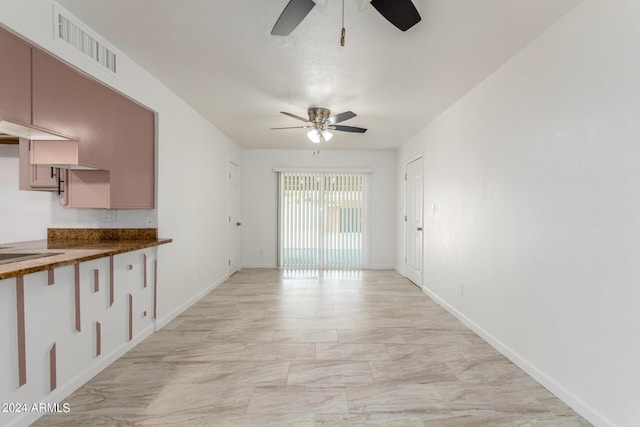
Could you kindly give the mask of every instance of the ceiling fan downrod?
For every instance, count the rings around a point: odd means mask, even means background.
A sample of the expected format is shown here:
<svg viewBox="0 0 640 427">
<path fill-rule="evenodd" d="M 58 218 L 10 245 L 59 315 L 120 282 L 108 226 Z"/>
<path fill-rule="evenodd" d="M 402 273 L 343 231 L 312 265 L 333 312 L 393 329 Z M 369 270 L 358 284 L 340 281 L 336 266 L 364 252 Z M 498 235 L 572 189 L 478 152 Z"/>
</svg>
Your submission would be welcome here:
<svg viewBox="0 0 640 427">
<path fill-rule="evenodd" d="M 344 47 L 345 45 L 345 41 L 346 31 L 344 23 L 344 0 L 342 0 L 342 26 L 340 44 Z"/>
</svg>

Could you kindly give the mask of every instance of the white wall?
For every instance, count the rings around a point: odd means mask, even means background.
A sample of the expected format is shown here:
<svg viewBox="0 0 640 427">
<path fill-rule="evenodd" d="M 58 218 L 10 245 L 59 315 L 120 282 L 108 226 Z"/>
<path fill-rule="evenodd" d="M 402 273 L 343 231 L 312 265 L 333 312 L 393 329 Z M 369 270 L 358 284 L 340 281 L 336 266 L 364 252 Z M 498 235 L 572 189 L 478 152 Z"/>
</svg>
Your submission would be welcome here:
<svg viewBox="0 0 640 427">
<path fill-rule="evenodd" d="M 2 221 L 0 221 L 0 243 L 5 243 L 25 240 L 46 239 L 46 230 L 48 222 L 44 218 L 50 218 L 53 207 L 53 194 L 48 192 L 18 191 L 18 145 L 0 145 L 0 212 L 2 212 Z"/>
<path fill-rule="evenodd" d="M 228 160 L 240 161 L 240 148 L 161 83 L 114 47 L 119 54 L 117 78 L 103 70 L 66 43 L 53 38 L 52 2 L 45 0 L 0 0 L 0 23 L 29 40 L 157 112 L 159 117 L 157 156 L 158 160 L 157 201 L 155 210 L 130 211 L 118 210 L 118 223 L 105 223 L 101 221 L 103 210 L 81 210 L 60 208 L 52 195 L 17 192 L 17 158 L 8 149 L 0 151 L 0 162 L 9 166 L 5 175 L 14 176 L 15 181 L 0 181 L 0 193 L 3 197 L 3 204 L 29 207 L 28 221 L 17 211 L 7 214 L 4 208 L 1 240 L 27 240 L 46 237 L 46 227 L 70 226 L 77 227 L 145 227 L 150 216 L 153 225 L 157 224 L 160 236 L 174 238 L 174 243 L 159 248 L 159 293 L 158 300 L 160 323 L 165 323 L 209 289 L 227 276 L 227 184 L 226 173 Z"/>
<path fill-rule="evenodd" d="M 244 267 L 275 267 L 277 263 L 277 176 L 272 170 L 277 167 L 326 168 L 372 168 L 374 172 L 370 175 L 369 186 L 369 219 L 368 268 L 393 268 L 395 249 L 394 211 L 395 195 L 395 151 L 323 151 L 315 157 L 311 150 L 247 150 L 243 152 L 242 165 L 241 209 L 242 213 L 242 262 Z M 340 143 L 334 139 L 331 143 Z"/>
<path fill-rule="evenodd" d="M 399 151 L 398 166 L 419 151 L 425 154 L 425 207 L 436 203 L 436 213 L 425 210 L 424 281 L 426 291 L 463 319 L 596 425 L 636 426 L 640 417 L 640 371 L 637 364 L 640 359 L 640 272 L 637 259 L 640 252 L 640 167 L 640 25 L 640 2 L 629 0 L 610 2 L 586 0 L 412 139 Z M 464 296 L 457 296 L 457 284 L 464 284 Z"/>
</svg>

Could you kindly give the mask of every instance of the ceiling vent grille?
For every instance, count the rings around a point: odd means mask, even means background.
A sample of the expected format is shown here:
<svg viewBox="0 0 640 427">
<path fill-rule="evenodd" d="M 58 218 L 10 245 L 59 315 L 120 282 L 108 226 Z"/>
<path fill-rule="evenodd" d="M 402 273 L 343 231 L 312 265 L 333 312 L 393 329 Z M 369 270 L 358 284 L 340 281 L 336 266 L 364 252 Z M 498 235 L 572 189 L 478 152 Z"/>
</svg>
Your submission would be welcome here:
<svg viewBox="0 0 640 427">
<path fill-rule="evenodd" d="M 98 63 L 105 68 L 115 73 L 117 69 L 116 54 L 102 43 L 97 40 L 61 14 L 58 12 L 56 25 L 57 25 L 56 33 L 57 37 L 65 41 Z"/>
</svg>

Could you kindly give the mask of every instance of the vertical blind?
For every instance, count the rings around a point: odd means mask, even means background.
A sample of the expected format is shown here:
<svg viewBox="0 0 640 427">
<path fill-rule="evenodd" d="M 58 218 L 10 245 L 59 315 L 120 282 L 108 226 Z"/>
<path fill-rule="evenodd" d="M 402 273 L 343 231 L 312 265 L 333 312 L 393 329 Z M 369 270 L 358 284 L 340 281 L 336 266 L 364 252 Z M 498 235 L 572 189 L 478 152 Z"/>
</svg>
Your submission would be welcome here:
<svg viewBox="0 0 640 427">
<path fill-rule="evenodd" d="M 285 268 L 312 269 L 344 269 L 359 268 L 364 265 L 365 217 L 367 175 L 362 173 L 314 172 L 295 172 L 281 171 L 279 175 L 279 266 Z"/>
</svg>

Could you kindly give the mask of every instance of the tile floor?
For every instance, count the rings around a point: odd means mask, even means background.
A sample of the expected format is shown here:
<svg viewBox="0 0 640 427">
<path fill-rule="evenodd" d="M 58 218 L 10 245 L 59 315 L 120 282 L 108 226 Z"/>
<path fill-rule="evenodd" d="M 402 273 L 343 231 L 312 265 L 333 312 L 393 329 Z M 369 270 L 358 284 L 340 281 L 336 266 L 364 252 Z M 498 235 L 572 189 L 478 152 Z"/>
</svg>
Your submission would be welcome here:
<svg viewBox="0 0 640 427">
<path fill-rule="evenodd" d="M 63 425 L 208 426 L 530 426 L 586 426 L 591 425 L 427 297 L 421 290 L 393 271 L 307 272 L 256 269 L 240 271 L 161 330 L 150 337 L 66 399 L 73 408 L 69 414 L 49 414 L 35 424 L 45 426 Z"/>
</svg>

